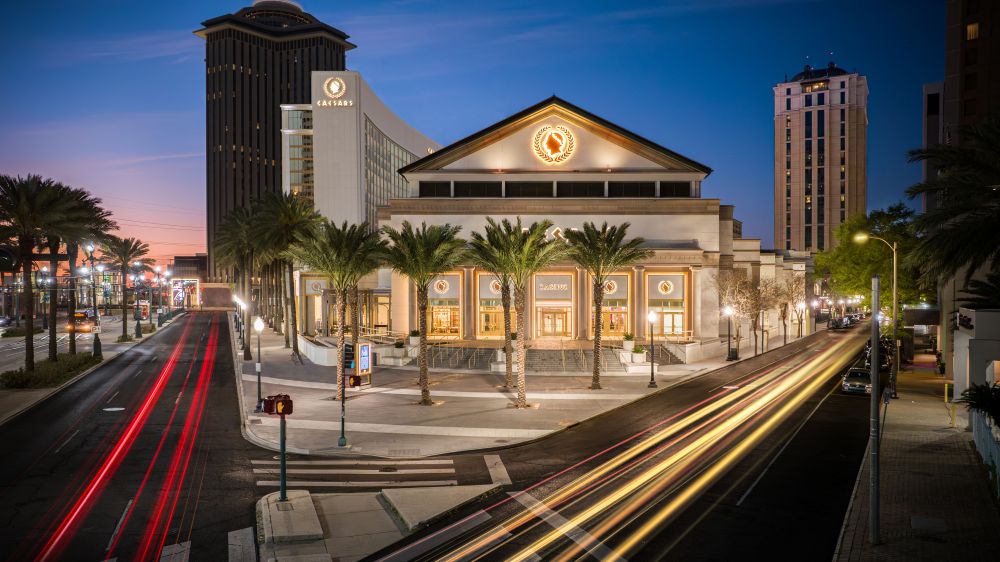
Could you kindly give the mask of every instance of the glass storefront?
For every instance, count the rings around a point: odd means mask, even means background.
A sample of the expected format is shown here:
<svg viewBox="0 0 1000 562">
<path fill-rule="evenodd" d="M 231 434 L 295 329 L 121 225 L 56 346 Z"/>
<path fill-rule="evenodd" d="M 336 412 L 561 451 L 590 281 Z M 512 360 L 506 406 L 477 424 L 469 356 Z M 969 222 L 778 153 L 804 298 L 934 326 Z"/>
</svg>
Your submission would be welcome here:
<svg viewBox="0 0 1000 562">
<path fill-rule="evenodd" d="M 573 284 L 574 278 L 572 274 L 550 273 L 536 275 L 534 279 L 535 331 L 535 337 L 573 337 L 573 320 L 574 298 Z"/>
<path fill-rule="evenodd" d="M 460 338 L 462 334 L 461 327 L 461 275 L 456 273 L 438 276 L 431 281 L 428 291 L 428 309 L 427 313 L 428 335 L 434 337 Z"/>
<path fill-rule="evenodd" d="M 630 291 L 629 276 L 625 274 L 607 276 L 604 286 L 604 294 L 602 310 L 602 337 L 619 338 L 630 331 L 629 314 L 629 301 Z M 594 310 L 592 307 L 590 319 L 590 333 L 593 337 L 595 320 Z M 588 287 L 592 287 L 592 280 L 588 283 Z"/>
<path fill-rule="evenodd" d="M 662 337 L 669 336 L 683 336 L 687 334 L 685 305 L 686 297 L 685 274 L 648 274 L 647 279 L 647 310 L 656 314 L 652 329 L 654 336 Z"/>
<path fill-rule="evenodd" d="M 477 278 L 478 310 L 477 329 L 477 337 L 488 338 L 502 338 L 504 334 L 503 310 L 501 300 L 501 284 L 496 276 L 489 274 L 479 274 Z M 513 295 L 511 301 L 511 332 L 517 332 L 517 317 L 513 307 Z"/>
</svg>

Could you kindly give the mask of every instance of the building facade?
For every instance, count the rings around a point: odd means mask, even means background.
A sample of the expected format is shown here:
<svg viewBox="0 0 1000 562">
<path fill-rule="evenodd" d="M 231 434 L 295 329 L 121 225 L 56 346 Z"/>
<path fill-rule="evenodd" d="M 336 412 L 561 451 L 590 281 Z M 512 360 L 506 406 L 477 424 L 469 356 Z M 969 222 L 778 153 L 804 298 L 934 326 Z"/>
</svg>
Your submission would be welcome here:
<svg viewBox="0 0 1000 562">
<path fill-rule="evenodd" d="M 850 216 L 866 213 L 867 175 L 867 109 L 868 87 L 866 77 L 856 72 L 847 72 L 831 62 L 826 68 L 815 69 L 807 65 L 802 72 L 774 87 L 774 242 L 777 249 L 816 252 L 831 248 L 837 244 L 832 232 Z"/>
<path fill-rule="evenodd" d="M 282 185 L 284 190 L 308 198 L 321 215 L 335 223 L 367 224 L 377 229 L 376 209 L 389 203 L 390 199 L 408 197 L 408 184 L 399 169 L 438 149 L 440 145 L 405 123 L 380 100 L 359 73 L 350 71 L 313 72 L 310 97 L 307 103 L 281 105 L 282 161 Z M 333 299 L 323 277 L 308 271 L 298 271 L 303 313 L 303 328 L 309 333 L 328 323 L 333 317 L 331 310 Z M 370 277 L 361 282 L 359 299 L 362 324 L 371 329 L 387 330 L 389 326 L 390 275 L 387 269 Z"/>
<path fill-rule="evenodd" d="M 208 277 L 213 281 L 226 281 L 226 272 L 216 266 L 213 254 L 215 231 L 232 209 L 249 206 L 254 199 L 281 189 L 281 104 L 309 103 L 312 91 L 311 72 L 315 70 L 341 70 L 345 68 L 346 51 L 354 47 L 345 33 L 321 22 L 293 2 L 273 0 L 259 0 L 235 13 L 207 20 L 195 33 L 206 40 L 206 168 Z"/>
<path fill-rule="evenodd" d="M 758 239 L 743 239 L 732 207 L 701 195 L 701 183 L 712 171 L 707 166 L 654 143 L 554 96 L 400 169 L 408 185 L 406 197 L 394 198 L 378 209 L 378 224 L 399 228 L 403 222 L 459 225 L 463 236 L 484 229 L 488 217 L 524 221 L 553 220 L 548 236 L 557 237 L 588 222 L 630 223 L 629 236 L 643 238 L 653 257 L 613 274 L 604 286 L 604 309 L 594 311 L 590 276 L 573 263 L 562 263 L 536 275 L 528 287 L 527 339 L 535 341 L 591 340 L 596 313 L 603 316 L 606 338 L 618 339 L 631 332 L 640 340 L 652 336 L 693 344 L 705 355 L 720 355 L 725 349 L 725 332 L 715 280 L 720 271 L 738 268 L 754 279 L 780 280 L 809 274 L 812 265 L 808 253 L 762 251 Z M 503 338 L 498 281 L 493 275 L 468 264 L 441 275 L 431 283 L 427 327 L 431 338 L 441 340 L 486 340 Z M 391 291 L 391 331 L 402 334 L 417 327 L 415 288 L 408 279 L 393 273 Z M 779 333 L 773 315 L 769 323 L 772 338 Z"/>
</svg>

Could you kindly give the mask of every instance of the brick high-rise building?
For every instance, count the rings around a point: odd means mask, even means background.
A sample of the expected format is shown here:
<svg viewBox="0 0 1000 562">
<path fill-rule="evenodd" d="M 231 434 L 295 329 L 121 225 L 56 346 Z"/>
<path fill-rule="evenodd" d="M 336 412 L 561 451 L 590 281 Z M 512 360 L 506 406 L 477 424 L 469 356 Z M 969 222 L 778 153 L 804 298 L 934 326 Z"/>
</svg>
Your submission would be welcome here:
<svg viewBox="0 0 1000 562">
<path fill-rule="evenodd" d="M 774 86 L 775 157 L 774 162 L 774 246 L 778 249 L 816 252 L 834 247 L 838 241 L 833 238 L 833 231 L 851 215 L 866 213 L 867 125 L 867 109 L 868 87 L 866 77 L 855 72 L 847 72 L 831 62 L 827 67 L 818 69 L 807 66 L 791 79 Z"/>
<path fill-rule="evenodd" d="M 251 7 L 205 21 L 195 33 L 206 40 L 206 133 L 208 278 L 212 281 L 224 281 L 227 273 L 215 264 L 213 244 L 217 227 L 233 209 L 249 206 L 251 201 L 269 192 L 282 190 L 281 159 L 281 104 L 309 103 L 311 99 L 311 72 L 317 70 L 332 71 L 345 69 L 345 53 L 353 47 L 345 33 L 321 22 L 293 2 L 272 0 L 257 0 Z"/>
</svg>

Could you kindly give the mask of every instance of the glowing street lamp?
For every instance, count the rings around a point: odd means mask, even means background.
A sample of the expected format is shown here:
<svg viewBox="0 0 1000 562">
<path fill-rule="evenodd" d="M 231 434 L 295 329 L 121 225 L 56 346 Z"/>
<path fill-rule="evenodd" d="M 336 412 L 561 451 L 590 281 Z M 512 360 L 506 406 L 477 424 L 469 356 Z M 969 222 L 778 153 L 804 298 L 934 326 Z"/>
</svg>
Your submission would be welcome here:
<svg viewBox="0 0 1000 562">
<path fill-rule="evenodd" d="M 899 350 L 897 327 L 898 323 L 897 314 L 898 307 L 897 282 L 898 247 L 895 241 L 891 243 L 882 238 L 870 234 L 866 232 L 857 232 L 852 239 L 859 244 L 864 244 L 870 239 L 878 240 L 891 249 L 892 253 L 892 265 L 893 269 L 892 286 L 892 294 L 893 306 L 892 310 L 893 330 L 893 363 L 890 381 L 891 393 L 893 398 L 899 398 L 896 389 L 896 380 L 898 376 Z M 873 312 L 878 309 L 878 303 L 873 300 L 872 305 Z"/>
<path fill-rule="evenodd" d="M 261 387 L 261 374 L 262 370 L 261 355 L 261 335 L 265 327 L 265 323 L 260 316 L 257 316 L 253 323 L 253 328 L 257 336 L 257 359 L 256 363 L 257 385 L 257 406 L 255 412 L 261 412 L 263 405 Z"/>
<path fill-rule="evenodd" d="M 727 317 L 727 321 L 728 325 L 727 330 L 727 361 L 732 361 L 738 359 L 738 350 L 734 355 L 732 345 L 732 317 L 734 313 L 734 309 L 730 305 L 723 308 L 723 315 Z"/>
</svg>

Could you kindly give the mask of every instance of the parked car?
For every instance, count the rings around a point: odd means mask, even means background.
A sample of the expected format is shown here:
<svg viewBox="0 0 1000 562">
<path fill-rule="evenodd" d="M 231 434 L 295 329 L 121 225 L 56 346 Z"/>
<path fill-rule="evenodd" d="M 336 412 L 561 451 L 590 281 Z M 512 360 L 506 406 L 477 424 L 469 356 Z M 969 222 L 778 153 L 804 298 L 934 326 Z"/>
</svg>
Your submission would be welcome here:
<svg viewBox="0 0 1000 562">
<path fill-rule="evenodd" d="M 860 393 L 870 395 L 872 391 L 871 377 L 870 372 L 863 368 L 852 368 L 844 375 L 841 389 L 843 393 Z"/>
<path fill-rule="evenodd" d="M 10 317 L 8 316 L 0 316 L 0 327 L 8 327 L 11 325 L 12 321 Z"/>
</svg>

